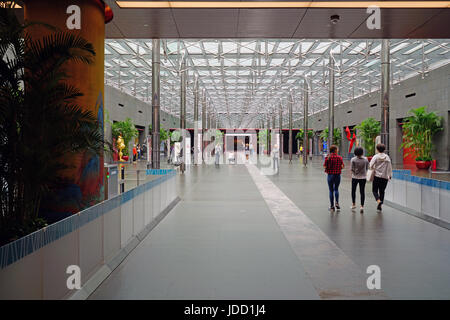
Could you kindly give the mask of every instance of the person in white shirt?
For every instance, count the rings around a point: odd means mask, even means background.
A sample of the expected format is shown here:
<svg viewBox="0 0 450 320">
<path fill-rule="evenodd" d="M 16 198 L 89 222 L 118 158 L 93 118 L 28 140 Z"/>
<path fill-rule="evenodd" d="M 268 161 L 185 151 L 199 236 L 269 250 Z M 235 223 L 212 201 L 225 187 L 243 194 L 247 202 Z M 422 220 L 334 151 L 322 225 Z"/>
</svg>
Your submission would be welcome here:
<svg viewBox="0 0 450 320">
<path fill-rule="evenodd" d="M 372 191 L 377 202 L 377 211 L 381 212 L 385 194 L 385 190 L 388 182 L 392 176 L 392 166 L 390 157 L 386 154 L 384 152 L 386 148 L 385 145 L 380 143 L 381 144 L 377 144 L 376 149 L 378 153 L 372 158 L 369 165 L 369 169 L 374 170 L 374 177 L 372 187 Z"/>
<path fill-rule="evenodd" d="M 272 150 L 273 166 L 273 170 L 278 172 L 279 168 L 279 149 L 277 144 L 275 144 L 273 149 Z"/>
<path fill-rule="evenodd" d="M 216 144 L 215 149 L 215 164 L 218 165 L 219 165 L 220 159 L 221 148 L 220 144 Z"/>
</svg>

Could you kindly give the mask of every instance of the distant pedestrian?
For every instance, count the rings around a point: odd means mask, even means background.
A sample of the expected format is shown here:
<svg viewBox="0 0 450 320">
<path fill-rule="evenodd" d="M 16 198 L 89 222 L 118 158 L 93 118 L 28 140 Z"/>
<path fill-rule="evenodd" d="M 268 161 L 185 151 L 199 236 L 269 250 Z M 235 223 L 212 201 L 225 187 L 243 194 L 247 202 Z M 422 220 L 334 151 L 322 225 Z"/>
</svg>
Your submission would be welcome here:
<svg viewBox="0 0 450 320">
<path fill-rule="evenodd" d="M 351 209 L 354 210 L 356 209 L 356 190 L 359 183 L 360 197 L 361 204 L 360 209 L 360 213 L 364 213 L 365 192 L 365 188 L 366 182 L 367 172 L 369 165 L 367 158 L 363 156 L 364 150 L 360 147 L 356 147 L 354 151 L 355 156 L 351 159 L 351 163 L 352 185 L 351 193 L 352 199 L 352 204 Z"/>
<path fill-rule="evenodd" d="M 385 194 L 385 190 L 388 182 L 392 176 L 392 165 L 390 157 L 384 153 L 386 146 L 380 143 L 381 144 L 377 144 L 376 149 L 378 153 L 372 158 L 369 165 L 369 169 L 374 170 L 374 175 L 372 187 L 372 191 L 377 202 L 377 212 L 381 212 Z"/>
<path fill-rule="evenodd" d="M 219 165 L 220 161 L 220 154 L 222 149 L 221 148 L 220 144 L 216 144 L 214 152 L 215 152 L 215 164 L 218 165 Z"/>
<path fill-rule="evenodd" d="M 344 164 L 341 156 L 338 155 L 338 148 L 335 144 L 330 147 L 330 153 L 325 159 L 323 166 L 325 168 L 325 172 L 328 174 L 327 179 L 329 190 L 330 207 L 329 210 L 334 212 L 336 207 L 336 211 L 340 211 L 339 198 L 339 187 L 341 179 L 341 172 L 344 167 Z M 334 197 L 336 201 L 334 204 Z"/>
<path fill-rule="evenodd" d="M 137 149 L 136 145 L 134 145 L 133 150 L 133 161 L 136 161 L 137 157 Z"/>
<path fill-rule="evenodd" d="M 273 169 L 275 171 L 278 173 L 279 169 L 279 148 L 277 144 L 275 144 L 273 149 L 272 150 Z"/>
<path fill-rule="evenodd" d="M 139 161 L 141 157 L 141 147 L 139 143 L 137 146 L 137 157 Z"/>
</svg>

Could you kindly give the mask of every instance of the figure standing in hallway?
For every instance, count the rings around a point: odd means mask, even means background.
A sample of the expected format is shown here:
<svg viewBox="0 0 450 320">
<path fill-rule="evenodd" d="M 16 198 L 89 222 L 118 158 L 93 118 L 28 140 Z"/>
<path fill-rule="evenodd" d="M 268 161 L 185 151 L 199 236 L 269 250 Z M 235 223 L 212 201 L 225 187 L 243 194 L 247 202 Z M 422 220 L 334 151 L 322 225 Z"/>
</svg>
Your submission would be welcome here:
<svg viewBox="0 0 450 320">
<path fill-rule="evenodd" d="M 392 166 L 390 158 L 387 154 L 384 153 L 386 146 L 380 143 L 381 144 L 377 144 L 376 149 L 378 153 L 373 157 L 370 163 L 369 168 L 374 171 L 374 175 L 372 187 L 372 191 L 377 202 L 377 212 L 381 212 L 385 194 L 385 190 L 388 182 L 392 176 Z"/>
<path fill-rule="evenodd" d="M 352 205 L 351 207 L 352 211 L 356 209 L 356 190 L 359 183 L 360 197 L 361 204 L 360 209 L 360 213 L 364 213 L 365 192 L 366 178 L 369 165 L 367 158 L 363 156 L 364 150 L 360 147 L 356 147 L 354 151 L 355 156 L 351 160 L 352 185 L 351 193 L 352 199 Z"/>
<path fill-rule="evenodd" d="M 330 146 L 330 147 L 330 153 L 325 159 L 323 166 L 327 175 L 327 179 L 329 190 L 330 207 L 329 210 L 334 212 L 336 207 L 336 211 L 340 211 L 339 198 L 339 192 L 338 190 L 341 179 L 341 172 L 344 167 L 344 164 L 341 156 L 338 155 L 338 147 L 335 145 Z M 336 201 L 334 204 L 334 197 Z"/>
<path fill-rule="evenodd" d="M 278 173 L 279 169 L 279 149 L 277 144 L 275 144 L 272 150 L 273 169 L 275 171 Z"/>
<path fill-rule="evenodd" d="M 215 148 L 214 152 L 215 150 L 215 164 L 218 165 L 219 165 L 220 161 L 220 158 L 221 148 L 220 144 L 216 144 Z"/>
<path fill-rule="evenodd" d="M 137 149 L 135 144 L 134 143 L 133 152 L 133 161 L 134 163 L 137 159 Z"/>
</svg>

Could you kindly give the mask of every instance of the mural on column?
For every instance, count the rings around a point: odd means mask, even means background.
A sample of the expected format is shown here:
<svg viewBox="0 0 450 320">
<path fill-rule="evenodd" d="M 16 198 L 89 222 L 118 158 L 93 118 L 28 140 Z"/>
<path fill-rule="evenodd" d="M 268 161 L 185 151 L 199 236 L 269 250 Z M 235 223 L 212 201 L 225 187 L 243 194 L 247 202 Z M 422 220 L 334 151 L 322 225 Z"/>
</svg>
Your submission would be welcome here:
<svg viewBox="0 0 450 320">
<path fill-rule="evenodd" d="M 98 125 L 104 135 L 104 56 L 105 24 L 112 20 L 113 14 L 110 8 L 101 0 L 80 0 L 76 1 L 70 0 L 25 0 L 24 16 L 27 21 L 42 22 L 55 27 L 62 31 L 76 34 L 82 37 L 92 44 L 96 53 L 94 63 L 87 65 L 75 61 L 66 64 L 67 77 L 66 84 L 76 86 L 84 95 L 77 98 L 77 103 L 82 109 L 90 111 L 97 116 Z M 102 201 L 104 197 L 103 177 L 104 173 L 104 160 L 103 153 L 97 156 L 86 152 L 66 159 L 71 164 L 72 168 L 65 171 L 62 176 L 62 184 L 60 189 L 56 190 L 51 199 L 47 199 L 44 212 L 49 222 L 55 221 L 77 212 Z M 75 4 L 80 8 L 81 20 L 81 28 L 68 30 L 67 23 L 70 15 L 67 8 Z M 53 31 L 37 26 L 30 29 L 31 38 L 40 38 Z"/>
</svg>

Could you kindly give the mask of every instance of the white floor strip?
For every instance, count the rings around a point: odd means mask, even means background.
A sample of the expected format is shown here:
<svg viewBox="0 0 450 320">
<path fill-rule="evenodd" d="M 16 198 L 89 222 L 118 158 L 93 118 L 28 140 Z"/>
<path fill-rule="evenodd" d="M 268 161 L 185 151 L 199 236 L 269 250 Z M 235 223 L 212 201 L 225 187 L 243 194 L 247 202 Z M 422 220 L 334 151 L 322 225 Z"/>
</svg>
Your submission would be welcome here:
<svg viewBox="0 0 450 320">
<path fill-rule="evenodd" d="M 375 289 L 371 290 L 367 288 L 367 280 L 370 275 L 365 273 L 330 239 L 268 178 L 261 174 L 260 170 L 254 165 L 245 165 L 278 224 L 309 276 L 320 297 L 324 299 L 386 299 L 387 297 L 383 291 Z"/>
</svg>

